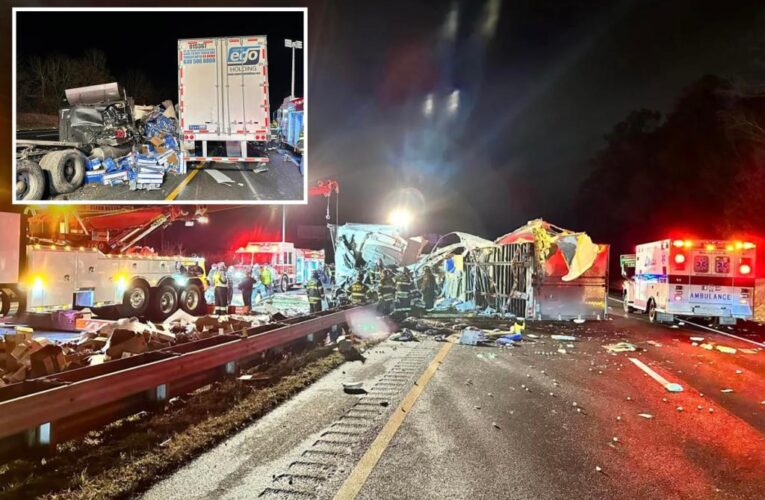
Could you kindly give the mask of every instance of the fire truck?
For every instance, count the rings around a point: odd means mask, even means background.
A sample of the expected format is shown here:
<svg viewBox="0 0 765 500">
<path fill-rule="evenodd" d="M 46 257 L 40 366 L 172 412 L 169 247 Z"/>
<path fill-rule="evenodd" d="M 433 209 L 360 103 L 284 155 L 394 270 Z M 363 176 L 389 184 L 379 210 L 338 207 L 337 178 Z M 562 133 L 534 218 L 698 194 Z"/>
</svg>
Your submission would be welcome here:
<svg viewBox="0 0 765 500">
<path fill-rule="evenodd" d="M 620 261 L 624 280 L 623 287 L 624 309 L 628 312 L 638 310 L 647 313 L 650 322 L 671 322 L 677 317 L 708 317 L 716 319 L 720 324 L 735 324 L 738 319 L 748 319 L 752 317 L 755 279 L 755 245 L 750 242 L 713 240 L 664 239 L 659 241 L 637 245 L 635 254 L 623 255 Z"/>
<path fill-rule="evenodd" d="M 5 231 L 0 246 L 0 316 L 23 312 L 41 313 L 80 308 L 101 308 L 99 315 L 140 316 L 162 319 L 180 308 L 189 313 L 197 315 L 207 311 L 203 293 L 206 286 L 204 258 L 199 257 L 161 256 L 143 247 L 137 247 L 130 243 L 153 228 L 176 219 L 181 213 L 164 213 L 162 208 L 136 209 L 120 208 L 117 213 L 111 207 L 87 215 L 81 211 L 64 212 L 47 210 L 28 215 L 0 212 L 0 223 Z M 95 234 L 107 235 L 109 230 L 98 229 L 103 224 L 113 228 L 108 240 L 94 241 Z M 125 226 L 117 230 L 116 218 Z"/>
<path fill-rule="evenodd" d="M 256 266 L 270 268 L 274 277 L 273 284 L 275 289 L 280 291 L 285 292 L 294 286 L 303 285 L 309 280 L 312 272 L 324 267 L 324 250 L 317 250 L 297 249 L 292 242 L 251 242 L 235 251 L 236 270 L 242 277 Z"/>
</svg>

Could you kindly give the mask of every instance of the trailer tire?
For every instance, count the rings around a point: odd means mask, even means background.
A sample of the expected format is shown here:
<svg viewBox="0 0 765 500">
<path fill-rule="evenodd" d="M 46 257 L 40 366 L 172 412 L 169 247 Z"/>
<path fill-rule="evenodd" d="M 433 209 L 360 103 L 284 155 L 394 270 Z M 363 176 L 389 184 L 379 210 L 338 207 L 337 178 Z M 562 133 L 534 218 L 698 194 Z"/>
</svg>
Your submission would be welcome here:
<svg viewBox="0 0 765 500">
<path fill-rule="evenodd" d="M 200 315 L 205 313 L 207 307 L 202 287 L 193 283 L 189 283 L 180 295 L 180 308 L 185 312 L 192 315 Z"/>
<path fill-rule="evenodd" d="M 49 177 L 49 190 L 51 195 L 64 194 L 70 193 L 81 186 L 85 177 L 85 157 L 80 151 L 73 149 L 55 151 L 45 155 L 40 162 L 41 168 L 47 172 Z"/>
<path fill-rule="evenodd" d="M 141 281 L 134 281 L 126 291 L 123 296 L 123 305 L 121 313 L 130 317 L 138 317 L 143 316 L 149 307 L 150 297 L 150 290 L 149 285 Z"/>
<path fill-rule="evenodd" d="M 646 311 L 648 315 L 649 322 L 654 323 L 658 322 L 657 321 L 657 317 L 656 306 L 655 301 L 651 298 L 648 302 L 647 306 Z"/>
<path fill-rule="evenodd" d="M 178 294 L 173 286 L 165 284 L 151 290 L 149 312 L 152 319 L 159 321 L 165 319 L 176 311 L 179 305 L 178 300 Z"/>
<path fill-rule="evenodd" d="M 45 189 L 45 176 L 39 164 L 30 160 L 21 160 L 17 163 L 16 172 L 17 200 L 40 200 L 43 198 Z"/>
</svg>

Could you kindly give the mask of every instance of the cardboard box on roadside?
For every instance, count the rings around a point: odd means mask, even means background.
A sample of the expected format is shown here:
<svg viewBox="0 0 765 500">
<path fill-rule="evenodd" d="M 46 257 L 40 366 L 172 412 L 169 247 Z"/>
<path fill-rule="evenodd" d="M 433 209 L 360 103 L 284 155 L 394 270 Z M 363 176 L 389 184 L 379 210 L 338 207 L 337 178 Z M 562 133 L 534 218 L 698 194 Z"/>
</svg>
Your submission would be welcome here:
<svg viewBox="0 0 765 500">
<path fill-rule="evenodd" d="M 33 378 L 49 375 L 60 372 L 66 369 L 67 363 L 63 348 L 59 345 L 49 344 L 32 353 L 30 357 L 30 364 L 31 368 L 30 375 Z"/>
</svg>

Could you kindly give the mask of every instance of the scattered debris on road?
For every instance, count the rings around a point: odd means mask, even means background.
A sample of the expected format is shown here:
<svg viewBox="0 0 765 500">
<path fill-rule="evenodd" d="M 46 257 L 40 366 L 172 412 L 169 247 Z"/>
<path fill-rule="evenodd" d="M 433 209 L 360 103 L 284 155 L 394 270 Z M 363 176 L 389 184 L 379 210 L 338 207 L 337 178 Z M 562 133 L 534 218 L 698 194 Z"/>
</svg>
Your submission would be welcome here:
<svg viewBox="0 0 765 500">
<path fill-rule="evenodd" d="M 615 344 L 610 344 L 602 346 L 605 349 L 610 353 L 634 352 L 638 348 L 633 344 L 626 342 L 620 342 Z"/>
</svg>

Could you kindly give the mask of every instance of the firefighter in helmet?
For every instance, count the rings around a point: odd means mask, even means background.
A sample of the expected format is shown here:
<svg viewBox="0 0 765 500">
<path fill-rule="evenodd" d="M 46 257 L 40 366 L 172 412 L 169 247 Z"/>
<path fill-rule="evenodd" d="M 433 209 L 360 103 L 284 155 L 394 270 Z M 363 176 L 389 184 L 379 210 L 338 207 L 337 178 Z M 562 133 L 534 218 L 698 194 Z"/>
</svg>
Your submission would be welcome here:
<svg viewBox="0 0 765 500">
<path fill-rule="evenodd" d="M 311 279 L 308 282 L 306 287 L 311 314 L 322 311 L 322 301 L 324 297 L 324 289 L 320 279 L 319 278 L 319 271 L 313 270 Z"/>
<path fill-rule="evenodd" d="M 391 272 L 389 269 L 383 269 L 379 285 L 379 297 L 380 297 L 378 310 L 383 314 L 391 314 L 393 310 L 393 304 L 395 297 L 396 285 Z"/>
<path fill-rule="evenodd" d="M 419 289 L 421 291 L 426 311 L 433 308 L 436 294 L 436 280 L 429 266 L 424 266 L 422 276 L 419 283 Z"/>
<path fill-rule="evenodd" d="M 396 289 L 395 298 L 396 297 L 394 311 L 397 312 L 407 312 L 411 310 L 411 301 L 412 281 L 410 272 L 405 266 L 402 271 L 395 277 L 395 291 Z"/>
<path fill-rule="evenodd" d="M 364 282 L 364 272 L 358 272 L 356 281 L 350 286 L 350 296 L 352 304 L 362 304 L 366 302 L 368 297 L 369 292 L 369 288 Z"/>
</svg>

